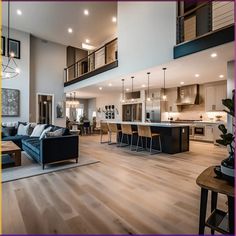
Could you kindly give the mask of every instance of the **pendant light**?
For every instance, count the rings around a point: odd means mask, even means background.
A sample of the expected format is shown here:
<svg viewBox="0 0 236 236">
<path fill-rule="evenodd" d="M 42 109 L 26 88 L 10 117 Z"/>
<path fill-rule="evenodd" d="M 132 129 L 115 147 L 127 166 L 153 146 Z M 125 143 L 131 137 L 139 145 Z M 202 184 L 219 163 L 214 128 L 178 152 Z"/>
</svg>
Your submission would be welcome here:
<svg viewBox="0 0 236 236">
<path fill-rule="evenodd" d="M 163 101 L 167 101 L 167 97 L 165 93 L 165 73 L 167 68 L 162 68 L 162 69 L 164 73 L 164 86 L 162 99 Z"/>
<path fill-rule="evenodd" d="M 126 102 L 125 101 L 125 97 L 124 86 L 124 81 L 126 80 L 122 79 L 121 82 L 122 80 L 122 103 Z"/>
<path fill-rule="evenodd" d="M 8 79 L 13 78 L 19 75 L 20 71 L 20 70 L 17 65 L 17 64 L 14 59 L 15 55 L 14 52 L 7 52 L 7 62 L 5 63 L 2 62 L 2 68 L 1 75 L 2 79 Z M 7 33 L 8 41 L 10 38 L 10 0 L 8 2 L 8 22 Z M 9 49 L 9 44 L 8 46 Z M 9 43 L 9 41 L 7 42 Z"/>
<path fill-rule="evenodd" d="M 132 97 L 131 101 L 133 102 L 134 101 L 133 94 L 133 82 L 134 76 L 131 77 L 132 81 Z"/>
<path fill-rule="evenodd" d="M 150 94 L 150 87 L 149 83 L 150 79 L 150 72 L 147 72 L 148 78 L 148 84 L 147 97 L 147 101 L 151 101 Z"/>
</svg>

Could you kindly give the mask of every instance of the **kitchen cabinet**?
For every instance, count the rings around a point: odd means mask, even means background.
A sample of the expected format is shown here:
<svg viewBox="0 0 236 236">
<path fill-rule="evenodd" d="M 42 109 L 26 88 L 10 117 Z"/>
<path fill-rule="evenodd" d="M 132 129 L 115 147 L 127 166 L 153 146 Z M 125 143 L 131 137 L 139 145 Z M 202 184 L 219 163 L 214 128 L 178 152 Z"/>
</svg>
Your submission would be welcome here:
<svg viewBox="0 0 236 236">
<path fill-rule="evenodd" d="M 205 128 L 205 135 L 204 140 L 213 142 L 214 138 L 213 139 L 213 134 L 214 126 L 216 125 L 206 125 Z"/>
<path fill-rule="evenodd" d="M 223 111 L 224 109 L 224 107 L 221 100 L 226 98 L 226 84 L 220 84 L 218 85 L 211 85 L 206 87 L 205 92 L 205 108 L 206 112 L 213 111 Z"/>
</svg>

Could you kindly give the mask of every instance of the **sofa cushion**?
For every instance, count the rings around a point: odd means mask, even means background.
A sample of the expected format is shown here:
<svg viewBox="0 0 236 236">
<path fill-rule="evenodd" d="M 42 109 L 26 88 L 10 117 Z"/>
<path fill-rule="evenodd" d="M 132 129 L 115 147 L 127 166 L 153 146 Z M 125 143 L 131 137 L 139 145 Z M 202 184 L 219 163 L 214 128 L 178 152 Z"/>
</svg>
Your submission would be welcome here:
<svg viewBox="0 0 236 236">
<path fill-rule="evenodd" d="M 46 137 L 47 136 L 47 132 L 51 131 L 52 127 L 49 127 L 45 129 L 44 130 L 40 136 L 39 140 L 40 140 Z"/>
<path fill-rule="evenodd" d="M 40 153 L 40 142 L 39 138 L 35 137 L 31 138 L 29 138 L 22 140 L 23 145 L 27 146 L 28 148 L 32 150 L 39 155 Z"/>
<path fill-rule="evenodd" d="M 15 136 L 17 132 L 17 130 L 14 126 L 12 127 L 8 127 L 2 126 L 2 137 Z"/>
<path fill-rule="evenodd" d="M 28 131 L 29 131 L 30 124 L 25 125 L 21 124 L 19 124 L 17 131 L 17 135 L 28 135 Z"/>
<path fill-rule="evenodd" d="M 14 136 L 3 137 L 2 140 L 5 141 L 11 141 L 15 143 L 18 147 L 22 148 L 22 140 L 29 138 L 29 136 L 16 135 Z"/>
<path fill-rule="evenodd" d="M 41 134 L 45 128 L 46 124 L 38 124 L 34 129 L 31 135 L 29 136 L 32 137 L 40 137 Z"/>
</svg>

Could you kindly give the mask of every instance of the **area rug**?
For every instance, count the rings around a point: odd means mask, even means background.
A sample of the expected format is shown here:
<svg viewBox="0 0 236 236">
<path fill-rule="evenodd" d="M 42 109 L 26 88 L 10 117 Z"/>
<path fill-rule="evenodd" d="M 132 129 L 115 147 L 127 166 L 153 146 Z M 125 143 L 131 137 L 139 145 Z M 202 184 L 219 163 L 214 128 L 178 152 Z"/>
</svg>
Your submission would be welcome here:
<svg viewBox="0 0 236 236">
<path fill-rule="evenodd" d="M 57 163 L 46 165 L 44 170 L 43 170 L 41 165 L 34 161 L 26 152 L 22 152 L 22 165 L 18 167 L 11 167 L 3 169 L 2 170 L 2 183 L 16 180 L 30 177 L 45 174 L 52 172 L 59 171 L 67 169 L 80 167 L 82 166 L 94 164 L 99 162 L 98 160 L 94 159 L 84 156 L 80 156 L 78 160 L 78 163 L 75 163 L 75 160 Z"/>
</svg>

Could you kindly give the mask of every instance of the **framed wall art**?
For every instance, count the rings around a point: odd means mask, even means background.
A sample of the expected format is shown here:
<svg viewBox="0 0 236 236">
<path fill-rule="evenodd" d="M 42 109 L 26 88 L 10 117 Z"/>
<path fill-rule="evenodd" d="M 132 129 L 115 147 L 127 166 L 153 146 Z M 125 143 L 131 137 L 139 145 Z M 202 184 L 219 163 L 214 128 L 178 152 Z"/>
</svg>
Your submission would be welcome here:
<svg viewBox="0 0 236 236">
<path fill-rule="evenodd" d="M 20 59 L 20 41 L 14 39 L 8 38 L 8 54 L 9 56 L 12 51 L 14 54 L 14 58 L 19 59 Z"/>
<path fill-rule="evenodd" d="M 5 37 L 3 36 L 1 36 L 1 55 L 4 56 L 5 56 L 5 50 L 6 52 L 5 43 Z"/>
</svg>

